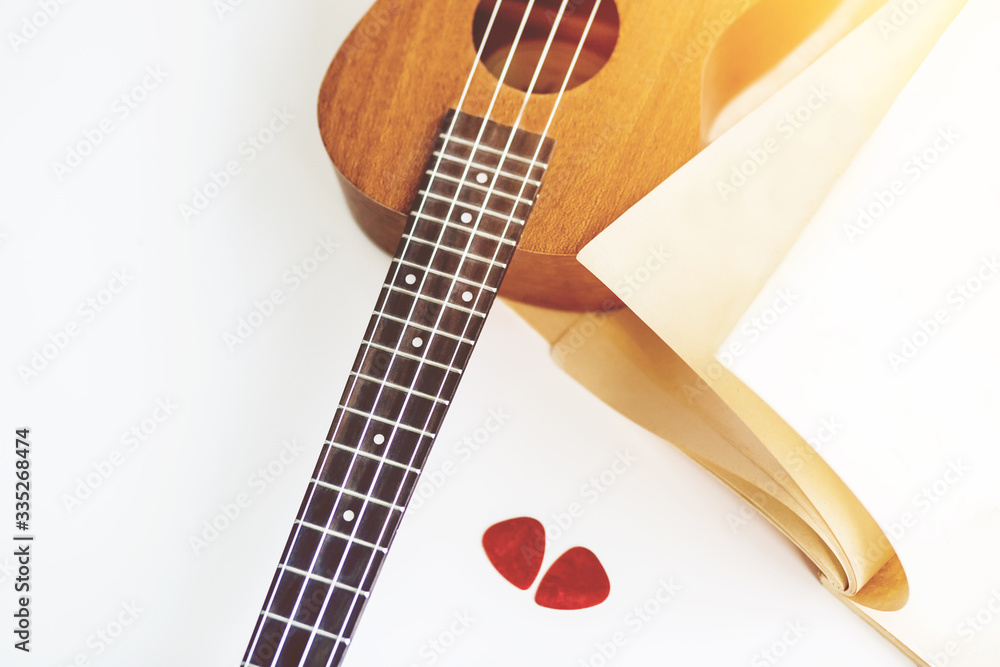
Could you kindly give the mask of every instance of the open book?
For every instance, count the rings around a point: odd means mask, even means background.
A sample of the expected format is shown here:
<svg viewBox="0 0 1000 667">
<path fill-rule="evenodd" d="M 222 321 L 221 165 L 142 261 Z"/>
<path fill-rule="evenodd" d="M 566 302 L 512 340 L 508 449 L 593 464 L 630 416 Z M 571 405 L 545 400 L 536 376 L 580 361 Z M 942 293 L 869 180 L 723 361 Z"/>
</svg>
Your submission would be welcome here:
<svg viewBox="0 0 1000 667">
<path fill-rule="evenodd" d="M 921 3 L 898 24 L 886 21 L 888 6 L 668 180 L 585 249 L 579 259 L 623 299 L 629 309 L 562 320 L 523 310 L 553 342 L 554 357 L 564 369 L 616 409 L 679 447 L 753 504 L 811 558 L 826 586 L 921 665 L 993 665 L 1000 654 L 1000 556 L 1000 452 L 993 441 L 999 431 L 1000 235 L 998 95 L 992 80 L 1000 69 L 1000 51 L 993 36 L 1000 27 L 1000 8 L 992 1 L 948 2 Z M 825 100 L 788 135 L 774 124 L 821 93 Z M 929 46 L 956 14 L 954 21 L 928 57 Z"/>
</svg>

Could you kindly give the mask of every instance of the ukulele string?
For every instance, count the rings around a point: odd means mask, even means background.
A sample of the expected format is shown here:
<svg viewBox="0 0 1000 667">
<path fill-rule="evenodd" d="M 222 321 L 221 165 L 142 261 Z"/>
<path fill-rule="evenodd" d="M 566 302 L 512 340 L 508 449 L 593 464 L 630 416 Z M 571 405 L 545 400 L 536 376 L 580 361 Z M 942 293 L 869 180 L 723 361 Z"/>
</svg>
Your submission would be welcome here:
<svg viewBox="0 0 1000 667">
<path fill-rule="evenodd" d="M 465 103 L 475 77 L 478 65 L 484 54 L 488 39 L 492 32 L 501 8 L 502 0 L 498 0 L 490 16 L 484 37 L 480 45 L 459 99 L 456 111 L 460 111 Z M 329 447 L 317 466 L 317 471 L 324 469 L 328 461 L 334 440 L 343 422 L 344 412 L 341 410 L 340 417 L 331 428 L 331 433 L 327 443 Z M 274 602 L 276 593 L 280 585 L 284 570 L 279 570 L 278 577 L 271 595 L 266 602 L 262 613 L 266 616 L 270 612 Z M 291 619 L 296 614 L 304 594 L 307 580 L 304 580 L 290 614 Z M 247 654 L 252 656 L 263 631 L 263 621 L 258 632 L 254 636 Z M 286 627 L 275 649 L 275 659 L 279 657 L 290 627 Z M 317 487 L 314 483 L 304 503 L 303 514 L 312 504 L 313 498 Z M 298 541 L 301 524 L 296 523 L 289 550 L 289 555 Z M 319 555 L 320 547 L 316 548 L 307 571 L 312 573 Z M 450 140 L 458 117 L 456 113 L 446 134 Z M 346 475 L 349 476 L 357 459 L 357 452 L 351 458 Z M 346 395 L 353 391 L 358 379 L 357 376 L 353 376 Z M 436 173 L 443 156 L 439 156 L 432 171 Z M 381 462 L 372 484 L 373 489 L 381 469 Z M 366 423 L 361 435 L 362 439 L 367 435 L 368 423 Z M 335 504 L 339 504 L 343 494 L 338 493 Z M 332 580 L 336 581 L 340 573 L 340 566 Z M 328 521 L 324 529 L 329 529 L 331 521 Z M 389 442 L 395 433 L 395 427 L 390 435 Z M 380 310 L 377 314 L 379 319 L 383 313 Z M 322 607 L 325 611 L 327 599 Z M 376 318 L 376 326 L 380 320 Z M 406 239 L 407 246 L 410 239 Z"/>
<path fill-rule="evenodd" d="M 541 133 L 529 165 L 528 176 L 537 164 L 548 133 L 571 80 L 584 46 L 589 36 L 601 5 L 601 0 L 595 0 L 594 4 L 572 58 L 548 118 L 544 129 Z M 514 221 L 515 206 L 507 217 L 501 238 L 505 238 L 510 226 Z M 480 211 L 480 217 L 485 213 L 487 204 L 492 193 L 492 187 L 495 183 L 499 174 L 498 170 Z M 528 180 L 522 179 L 520 189 L 517 196 L 519 200 L 523 197 Z M 534 80 L 521 110 L 522 115 L 533 90 Z M 511 138 L 516 133 L 521 117 L 520 114 L 511 132 Z M 500 159 L 500 165 L 507 157 L 507 152 L 511 144 L 512 138 Z M 491 260 L 495 262 L 499 256 L 500 244 L 498 244 Z M 470 319 L 462 333 L 463 338 L 467 331 Z M 453 364 L 457 354 L 456 350 L 449 365 Z M 558 23 L 550 36 L 550 40 L 558 27 Z M 544 53 L 539 66 L 544 62 Z M 559 15 L 565 8 L 565 1 Z"/>
<path fill-rule="evenodd" d="M 486 128 L 487 122 L 495 104 L 509 69 L 518 45 L 521 39 L 527 20 L 530 15 L 534 0 L 531 0 L 527 8 L 516 38 L 512 47 L 496 90 L 490 105 L 490 110 L 488 111 L 486 119 L 481 127 L 472 151 L 472 155 L 474 156 L 476 151 L 479 147 Z M 566 8 L 568 0 L 564 0 L 560 10 L 559 15 L 550 34 L 542 57 L 540 60 L 526 98 L 518 117 L 518 120 L 515 124 L 514 129 L 511 133 L 511 137 L 501 159 L 501 164 L 508 154 L 514 135 L 523 115 L 525 109 L 533 91 L 538 78 L 543 68 L 544 61 L 550 48 Z M 471 84 L 474 78 L 475 72 L 482 55 L 483 50 L 492 31 L 497 16 L 499 12 L 502 0 L 495 5 L 495 6 L 487 28 L 486 35 L 483 40 L 476 60 L 474 64 L 473 69 L 468 78 L 461 97 L 458 107 L 456 111 L 460 111 L 467 97 L 468 93 L 471 88 Z M 446 132 L 444 145 L 446 146 L 448 141 L 452 138 L 453 132 L 459 115 L 456 113 L 452 120 L 447 133 Z M 441 155 L 439 154 L 438 159 L 432 172 L 431 177 L 435 176 L 443 156 L 443 150 Z M 291 615 L 294 617 L 295 611 L 301 599 L 304 590 L 304 586 L 300 591 L 298 598 L 296 601 L 295 606 Z M 340 632 L 338 635 L 342 636 L 343 629 L 346 624 L 347 620 L 350 616 L 350 611 L 353 611 L 353 606 L 356 601 L 356 597 L 352 602 L 352 608 L 348 613 Z M 438 320 L 435 324 L 430 334 L 433 335 L 438 332 L 437 330 L 440 323 L 440 314 Z M 486 209 L 480 211 L 480 219 L 475 223 L 474 232 L 478 230 L 479 224 Z M 287 635 L 287 628 L 278 647 L 277 652 L 279 655 L 286 635 Z M 315 562 L 319 552 L 317 551 L 310 566 L 309 571 L 311 572 L 315 565 Z M 490 193 L 491 195 L 499 174 L 496 174 L 490 188 Z M 320 617 L 329 601 L 329 591 L 328 596 L 320 612 Z M 535 162 L 537 159 L 542 143 L 540 143 L 535 152 Z M 463 181 L 471 165 L 471 156 L 470 158 L 470 163 L 466 165 L 466 172 L 463 176 Z M 315 487 L 306 503 L 307 508 L 311 502 Z M 365 576 L 370 568 L 372 562 L 370 558 L 366 568 Z M 376 471 L 376 480 L 381 470 L 382 463 L 380 462 L 378 471 Z M 356 459 L 357 453 L 352 456 L 351 467 Z M 568 76 L 573 72 L 573 65 L 571 65 L 567 78 L 568 83 Z M 466 258 L 464 252 L 461 262 L 463 265 Z M 421 204 L 421 211 L 427 198 L 426 196 Z M 521 192 L 523 195 L 523 190 L 527 183 L 523 182 Z M 438 398 L 440 398 L 441 391 L 443 390 L 443 385 L 438 392 Z M 383 533 L 388 524 L 383 524 L 382 532 Z M 452 284 L 452 289 L 454 286 L 457 281 L 453 279 Z M 364 431 L 367 431 L 369 423 L 366 423 Z M 409 320 L 413 313 L 413 309 L 411 308 L 410 317 L 406 318 Z M 398 277 L 399 267 L 397 266 L 396 273 Z M 312 637 L 315 635 L 311 635 L 309 642 L 311 645 Z M 374 488 L 375 479 L 373 479 L 372 488 Z M 422 364 L 422 360 L 419 367 L 418 365 L 418 373 Z M 565 90 L 566 82 L 564 82 L 563 91 Z M 379 397 L 376 397 L 376 405 L 377 405 Z M 586 39 L 586 32 L 584 35 L 584 42 Z M 470 248 L 466 247 L 466 254 Z M 393 436 L 395 433 L 395 426 L 393 429 Z M 496 260 L 497 254 L 494 255 L 494 260 Z M 555 108 L 553 108 L 553 117 L 555 112 Z M 508 228 L 510 223 L 510 219 L 508 219 Z M 273 600 L 268 605 L 268 609 L 269 611 L 270 605 Z M 455 202 L 453 202 L 452 209 L 454 208 Z M 298 527 L 296 530 L 296 536 L 297 538 Z M 578 48 L 577 54 L 578 56 L 580 50 Z M 381 386 L 378 393 L 381 394 Z M 405 409 L 405 401 L 402 409 Z M 355 532 L 357 529 L 357 523 L 355 526 Z M 550 116 L 549 124 L 551 124 L 551 118 Z M 441 237 L 437 243 L 440 244 Z M 361 511 L 364 512 L 364 505 Z M 345 640 L 345 645 L 349 642 Z M 340 494 L 338 494 L 338 499 L 339 501 Z M 487 198 L 488 199 L 490 195 L 488 193 Z M 306 650 L 308 653 L 308 644 Z M 574 57 L 574 65 L 576 59 Z M 471 236 L 470 238 L 470 246 L 471 244 Z M 352 538 L 354 532 L 352 530 Z M 364 503 L 367 504 L 367 499 Z M 379 315 L 384 314 L 380 312 Z M 407 238 L 407 244 L 409 241 Z M 354 382 L 356 382 L 356 376 Z M 426 355 L 426 350 L 424 354 Z M 328 457 L 329 452 L 327 454 Z"/>
<path fill-rule="evenodd" d="M 512 127 L 508 141 L 500 157 L 498 169 L 489 188 L 472 233 L 476 232 L 486 212 L 486 205 L 492 195 L 499 177 L 502 166 L 509 154 L 515 137 L 539 78 L 544 70 L 544 65 L 570 0 L 563 0 L 560 9 L 541 55 L 516 121 Z M 546 123 L 545 129 L 536 146 L 528 172 L 529 176 L 533 165 L 537 163 L 545 141 L 545 136 L 550 128 L 570 81 L 584 46 L 588 38 L 600 6 L 600 0 L 596 0 L 580 41 L 577 46 L 555 102 Z M 449 293 L 457 286 L 457 276 L 465 262 L 474 237 L 471 236 L 452 280 Z M 488 115 L 480 129 L 480 136 L 471 152 L 462 181 L 467 177 L 467 172 L 478 148 L 484 128 L 489 119 Z M 516 207 L 513 208 L 505 223 L 504 238 L 512 223 Z M 522 180 L 518 197 L 522 196 L 527 185 L 527 180 Z M 372 559 L 366 563 L 364 578 L 366 578 L 371 567 Z M 498 244 L 491 261 L 496 262 L 499 253 L 500 245 Z M 432 330 L 436 331 L 444 311 L 443 308 Z M 457 345 L 449 366 L 453 366 L 458 353 Z M 517 39 L 512 47 L 510 57 L 512 57 L 517 48 L 519 39 Z M 457 201 L 453 201 L 446 219 L 450 218 Z M 388 524 L 384 523 L 378 540 L 381 541 Z M 464 338 L 471 320 L 471 314 L 466 323 L 462 337 Z M 443 382 L 437 393 L 437 398 L 440 398 L 444 390 Z M 400 489 L 398 489 L 394 504 L 398 504 Z M 414 451 L 410 461 L 411 467 L 416 452 Z M 502 78 L 498 85 L 504 84 Z M 346 619 L 340 631 L 346 624 Z M 425 422 L 425 428 L 429 425 Z"/>
<path fill-rule="evenodd" d="M 471 249 L 472 243 L 486 213 L 486 205 L 492 195 L 498 181 L 503 165 L 509 154 L 518 130 L 538 81 L 544 71 L 545 62 L 551 49 L 570 0 L 562 0 L 558 13 L 555 18 L 537 65 L 534 72 L 525 97 L 499 160 L 499 164 L 488 189 L 477 219 L 472 226 L 472 232 L 459 261 L 459 266 L 453 274 L 448 291 L 450 295 L 458 284 L 458 277 Z M 526 10 L 518 33 L 512 45 L 502 74 L 493 95 L 489 111 L 484 119 L 465 166 L 460 182 L 464 183 L 472 166 L 476 153 L 479 149 L 493 110 L 520 42 L 524 27 L 530 15 L 533 2 L 531 2 Z M 550 126 L 555 115 L 557 108 L 568 85 L 577 61 L 589 34 L 600 0 L 596 0 L 595 9 L 591 16 L 566 75 L 556 101 L 550 114 L 546 128 Z M 353 598 L 337 635 L 341 637 L 357 602 L 357 598 Z M 535 152 L 528 173 L 529 177 L 533 166 L 537 161 L 545 140 L 544 134 L 535 148 Z M 449 207 L 448 212 L 443 219 L 450 219 L 456 205 L 461 185 Z M 431 335 L 437 333 L 445 310 L 443 306 L 431 331 Z M 505 237 L 517 208 L 515 204 L 506 220 L 503 239 Z M 362 581 L 366 580 L 374 560 L 370 557 L 365 565 L 365 570 L 362 576 Z M 415 375 L 419 375 L 430 346 L 428 344 L 418 365 Z M 389 524 L 386 520 L 382 525 L 376 545 L 382 541 Z M 446 382 L 443 380 L 436 393 L 435 398 L 440 399 L 445 390 Z M 464 339 L 473 316 L 470 312 L 462 333 Z M 393 505 L 398 506 L 400 500 L 399 495 L 402 491 L 402 487 L 396 489 L 396 495 L 393 500 Z M 446 148 L 450 135 L 442 146 L 437 164 L 439 165 Z M 457 345 L 448 366 L 454 366 L 459 348 Z M 498 243 L 491 262 L 496 263 L 500 247 Z M 527 185 L 527 181 L 522 179 L 519 197 L 524 194 L 524 189 Z M 445 229 L 443 225 L 436 245 L 441 245 Z M 415 447 L 408 465 L 412 468 L 417 451 Z M 404 400 L 400 412 L 404 411 L 409 400 L 409 395 Z M 432 415 L 428 415 L 422 430 L 426 430 Z M 458 115 L 457 111 L 452 121 L 450 130 L 454 128 Z M 416 304 L 415 303 L 410 312 L 411 318 Z M 398 277 L 399 266 L 395 272 Z M 370 485 L 374 488 L 375 480 Z M 482 43 L 486 44 L 486 37 Z M 419 287 L 416 293 L 420 293 Z M 498 2 L 497 7 L 502 3 Z M 437 246 L 434 251 L 437 252 Z"/>
<path fill-rule="evenodd" d="M 498 168 L 489 187 L 482 207 L 474 224 L 470 225 L 472 231 L 459 261 L 459 266 L 453 274 L 448 291 L 449 295 L 453 292 L 458 282 L 458 277 L 471 249 L 471 245 L 480 226 L 486 210 L 486 205 L 493 193 L 505 160 L 508 156 L 518 129 L 538 81 L 544 69 L 544 65 L 568 6 L 569 0 L 562 0 L 558 14 L 555 18 L 538 63 L 533 74 L 528 90 L 499 161 Z M 534 0 L 530 0 L 507 58 L 505 65 L 493 94 L 489 108 L 470 151 L 470 156 L 464 167 L 460 182 L 465 183 L 476 154 L 480 147 L 493 111 L 522 37 L 534 4 Z M 435 167 L 431 175 L 432 181 L 445 152 L 458 118 L 459 107 L 456 112 L 441 148 Z M 358 599 L 354 598 L 351 602 L 340 629 L 336 634 L 341 637 Z M 442 307 L 431 330 L 430 336 L 436 335 L 440 326 L 446 308 Z M 446 215 L 442 216 L 444 220 L 449 220 L 453 214 L 461 188 L 460 185 Z M 443 240 L 446 227 L 442 226 L 429 263 L 430 264 Z M 421 371 L 430 347 L 428 341 L 415 374 L 415 378 Z M 362 581 L 367 578 L 374 560 L 370 557 L 366 563 Z M 443 380 L 436 393 L 435 398 L 440 400 L 447 383 Z M 388 523 L 387 519 L 382 525 L 376 545 L 383 539 Z M 538 155 L 544 143 L 543 137 L 536 148 L 533 162 L 537 162 Z M 398 506 L 402 487 L 398 487 L 392 505 Z M 412 469 L 418 448 L 414 448 L 408 466 Z M 457 345 L 448 367 L 453 367 L 459 349 Z M 509 226 L 517 207 L 515 206 L 506 222 L 505 233 Z M 426 272 L 420 285 L 415 288 L 415 292 L 419 295 L 427 276 Z M 473 316 L 471 312 L 463 330 L 463 339 Z M 406 396 L 400 409 L 400 415 L 404 412 L 410 396 Z M 371 484 L 369 491 L 374 487 L 383 462 L 380 462 L 378 471 Z M 418 216 L 429 197 L 425 194 L 418 211 Z M 499 242 L 491 263 L 496 263 L 500 246 Z M 422 430 L 426 431 L 431 417 L 429 413 Z M 407 320 L 412 317 L 416 306 L 415 299 Z M 564 90 L 572 72 L 572 67 L 563 86 Z M 526 181 L 522 181 L 521 190 L 519 194 L 523 194 Z M 499 0 L 495 8 L 498 9 L 503 0 Z M 362 513 L 367 503 L 365 498 L 362 507 Z M 489 34 L 482 40 L 485 46 Z M 401 267 L 397 266 L 396 277 Z M 395 434 L 395 426 L 391 433 Z M 429 193 L 430 181 L 427 186 Z M 379 396 L 382 394 L 379 387 Z M 551 112 L 554 116 L 555 109 Z M 585 34 L 583 40 L 587 40 Z"/>
<path fill-rule="evenodd" d="M 486 35 L 484 37 L 478 51 L 454 116 L 445 137 L 442 149 L 431 171 L 431 178 L 428 184 L 428 194 L 430 185 L 436 177 L 448 143 L 452 138 L 458 118 L 458 113 L 466 101 L 488 40 L 500 11 L 503 0 L 498 0 L 491 15 Z M 492 113 L 511 65 L 517 48 L 527 24 L 536 0 L 529 0 L 512 47 L 504 66 L 503 72 L 494 92 L 487 115 L 487 120 Z M 321 465 L 317 465 L 317 470 L 323 469 L 327 463 L 333 444 L 333 440 L 342 425 L 344 415 L 342 410 L 341 417 L 332 428 L 331 436 L 328 442 L 328 451 L 324 454 Z M 337 635 L 338 639 L 346 645 L 350 643 L 349 639 L 343 637 L 343 631 L 357 601 L 355 597 Z M 304 581 L 289 616 L 293 619 L 298 610 L 304 595 L 306 581 Z M 275 658 L 280 657 L 290 626 L 286 625 L 281 638 L 275 651 Z M 330 601 L 333 590 L 331 586 L 317 615 L 317 619 L 321 619 Z M 378 480 L 384 463 L 380 460 L 367 495 L 370 495 Z M 312 573 L 317 563 L 322 545 L 322 542 L 316 549 L 311 560 L 308 572 Z M 315 635 L 314 630 L 310 635 L 299 666 L 304 667 L 303 662 L 307 656 Z M 473 148 L 473 155 L 480 144 L 487 125 L 484 121 Z M 351 394 L 359 379 L 358 374 L 353 374 L 349 388 L 345 392 L 345 396 Z M 380 384 L 371 411 L 372 414 L 381 400 L 383 385 Z M 346 475 L 349 477 L 359 454 L 360 449 L 353 453 Z M 428 263 L 432 262 L 443 237 L 444 229 L 443 227 Z M 332 579 L 338 582 L 344 563 L 344 559 L 342 558 Z M 315 490 L 315 485 L 303 507 L 303 514 L 311 505 Z M 425 193 L 416 215 L 420 216 L 429 197 Z M 381 309 L 376 312 L 375 328 L 383 315 L 386 302 Z M 429 337 L 438 333 L 441 316 L 430 331 Z M 370 421 L 366 421 L 361 436 L 362 443 L 367 434 Z M 398 427 L 394 425 L 386 442 L 390 443 L 395 435 Z M 349 539 L 354 540 L 360 521 L 355 523 Z M 416 299 L 406 319 L 407 323 L 412 319 L 416 304 Z M 331 515 L 327 520 L 324 530 L 329 530 L 335 515 Z M 368 560 L 365 573 L 365 579 L 374 557 L 374 551 Z M 430 345 L 428 344 L 418 367 L 417 374 L 420 370 Z M 358 514 L 360 516 L 368 505 L 367 496 Z M 274 600 L 273 594 L 266 607 L 265 612 L 269 612 Z M 335 506 L 340 503 L 344 493 L 338 491 Z M 405 412 L 408 396 L 400 409 L 400 417 Z M 409 246 L 410 239 L 406 238 L 403 245 L 403 254 Z M 398 262 L 393 280 L 398 277 L 401 266 Z M 387 376 L 395 359 L 395 354 L 386 369 Z M 297 539 L 301 524 L 296 524 L 295 539 Z M 463 181 L 471 164 L 471 160 L 463 176 Z M 417 294 L 423 286 L 423 280 L 417 290 Z M 294 548 L 294 539 L 289 551 Z M 383 524 L 382 533 L 387 525 Z M 256 644 L 259 635 L 253 642 Z M 330 662 L 335 655 L 331 655 Z M 564 4 L 569 0 L 563 0 Z M 397 501 L 399 492 L 397 489 Z M 279 572 L 279 584 L 281 575 Z M 278 589 L 277 583 L 274 588 Z"/>
<path fill-rule="evenodd" d="M 542 138 L 537 145 L 533 160 L 537 160 L 542 148 L 544 142 L 544 138 L 550 129 L 556 115 L 557 110 L 562 101 L 576 66 L 597 16 L 602 0 L 595 0 L 594 7 L 589 17 L 569 67 L 546 124 L 541 134 Z"/>
<path fill-rule="evenodd" d="M 473 233 L 477 231 L 500 174 L 503 165 L 509 154 L 516 133 L 539 78 L 544 69 L 544 64 L 560 25 L 569 1 L 563 1 L 533 76 L 526 96 L 510 134 L 507 144 L 500 158 L 498 167 L 479 213 L 479 218 L 476 222 Z M 536 146 L 528 171 L 528 177 L 537 162 L 544 144 L 546 135 L 556 115 L 559 106 L 567 89 L 584 46 L 588 38 L 599 9 L 601 0 L 595 0 L 595 4 L 587 22 L 549 116 L 545 128 Z M 453 275 L 449 292 L 453 291 L 458 281 L 457 277 L 466 259 L 474 236 L 470 236 L 458 268 Z M 503 237 L 505 238 L 510 226 L 513 222 L 516 205 L 507 217 Z M 366 564 L 363 580 L 367 577 L 373 562 L 370 558 Z M 339 633 L 342 633 L 356 600 L 354 599 Z M 466 167 L 470 167 L 478 146 L 478 140 L 470 155 L 469 162 Z M 528 181 L 522 180 L 518 197 L 522 197 Z M 472 320 L 471 313 L 462 332 L 462 339 L 466 335 L 468 327 Z M 458 353 L 457 346 L 448 365 L 453 366 Z M 388 523 L 384 522 L 380 531 L 379 542 L 383 537 Z M 498 257 L 500 246 L 499 242 L 491 261 L 495 263 Z M 397 506 L 402 488 L 398 488 L 393 504 Z M 445 388 L 444 382 L 437 391 L 436 397 L 440 398 Z M 443 308 L 433 328 L 436 332 L 444 310 Z M 416 449 L 412 455 L 409 463 L 412 468 L 416 454 Z M 516 41 L 511 52 L 511 57 L 518 46 Z M 423 429 L 428 428 L 429 415 Z M 452 201 L 452 210 L 457 202 Z M 451 209 L 445 219 L 451 216 Z M 416 370 L 419 374 L 421 366 Z M 484 126 L 489 119 L 484 120 Z M 467 173 L 462 178 L 463 183 Z M 408 397 L 404 401 L 404 408 Z"/>
</svg>

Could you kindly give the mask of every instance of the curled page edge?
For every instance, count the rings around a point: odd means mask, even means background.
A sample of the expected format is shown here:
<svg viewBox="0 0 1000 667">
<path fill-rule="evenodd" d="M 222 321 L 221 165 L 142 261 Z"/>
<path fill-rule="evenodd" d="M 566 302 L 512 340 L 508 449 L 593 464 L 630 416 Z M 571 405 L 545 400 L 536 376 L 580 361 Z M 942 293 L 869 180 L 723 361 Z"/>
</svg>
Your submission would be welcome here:
<svg viewBox="0 0 1000 667">
<path fill-rule="evenodd" d="M 940 0 L 922 5 L 915 14 L 901 13 L 899 2 L 890 2 L 788 85 L 695 158 L 585 248 L 578 259 L 605 283 L 732 407 L 779 460 L 800 455 L 808 445 L 759 399 L 714 360 L 715 351 L 752 301 L 846 167 L 963 6 L 965 0 Z M 881 533 L 871 516 L 827 466 L 811 466 L 791 474 L 795 483 L 804 490 L 840 540 L 848 571 L 844 593 L 877 608 L 897 608 L 906 602 L 905 577 L 890 547 L 877 558 L 865 557 L 870 534 Z M 660 270 L 651 273 L 638 291 L 621 279 L 643 268 L 652 248 L 665 248 L 674 259 Z M 881 586 L 881 595 L 860 594 L 871 581 L 894 581 L 896 590 Z M 830 488 L 842 487 L 832 500 Z"/>
</svg>

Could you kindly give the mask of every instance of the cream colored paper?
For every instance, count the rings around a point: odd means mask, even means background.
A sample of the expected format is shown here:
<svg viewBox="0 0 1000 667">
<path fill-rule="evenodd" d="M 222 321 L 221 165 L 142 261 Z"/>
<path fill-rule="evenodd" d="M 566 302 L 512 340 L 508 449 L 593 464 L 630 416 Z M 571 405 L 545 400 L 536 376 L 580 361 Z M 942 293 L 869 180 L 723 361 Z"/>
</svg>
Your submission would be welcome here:
<svg viewBox="0 0 1000 667">
<path fill-rule="evenodd" d="M 729 367 L 801 434 L 820 416 L 836 415 L 842 431 L 823 455 L 884 527 L 908 574 L 912 598 L 902 611 L 869 615 L 931 664 L 967 666 L 994 664 L 1000 655 L 1000 504 L 1000 450 L 995 445 L 1000 426 L 1000 352 L 1000 204 L 997 200 L 1000 94 L 980 73 L 1000 71 L 1000 48 L 992 37 L 1000 30 L 1000 5 L 974 1 L 956 22 L 775 275 L 722 347 L 723 352 L 740 345 L 744 350 Z M 756 330 L 752 320 L 780 289 L 794 295 L 795 304 L 750 344 L 746 335 Z"/>
<path fill-rule="evenodd" d="M 810 455 L 803 440 L 714 360 L 714 353 L 797 237 L 808 220 L 963 3 L 959 0 L 940 0 L 894 22 L 895 3 L 883 8 L 764 105 L 716 141 L 584 249 L 579 259 L 609 286 L 735 411 L 780 463 Z M 855 594 L 886 564 L 893 552 L 870 552 L 871 537 L 879 530 L 856 502 L 830 471 L 818 466 L 801 466 L 791 472 L 782 487 L 811 511 L 815 522 L 827 523 L 838 541 L 830 545 L 846 563 L 844 589 Z M 645 267 L 652 251 L 671 253 L 670 261 L 654 273 Z"/>
<path fill-rule="evenodd" d="M 822 548 L 811 552 L 835 589 L 856 593 L 864 587 L 893 591 L 905 587 L 897 564 L 882 565 L 892 552 L 872 551 L 870 541 L 879 530 L 836 477 L 821 466 L 787 466 L 813 451 L 776 414 L 713 359 L 715 352 L 901 90 L 963 3 L 958 0 L 926 3 L 916 12 L 906 13 L 898 2 L 889 4 L 774 97 L 713 144 L 586 248 L 579 258 L 617 293 L 698 376 L 674 391 L 674 396 L 702 402 L 716 392 L 750 430 L 751 439 L 722 434 L 731 446 L 741 440 L 745 455 L 769 468 L 775 464 L 791 468 L 779 492 L 801 504 L 806 523 L 823 535 L 835 535 L 829 555 L 849 565 L 839 583 L 824 564 Z M 627 400 L 628 374 L 638 372 L 648 379 L 655 365 L 620 350 L 641 350 L 642 326 L 629 311 L 615 315 L 587 316 L 575 322 L 555 344 L 555 357 L 567 370 L 629 416 L 669 438 L 661 426 L 671 422 L 649 399 Z M 653 251 L 671 253 L 671 261 L 655 273 L 644 266 Z M 600 361 L 614 358 L 608 346 L 618 347 L 619 370 L 600 369 Z M 741 493 L 751 498 L 752 493 L 689 450 Z M 658 375 L 652 382 L 657 399 L 670 392 Z M 794 520 L 782 526 L 790 535 L 809 533 L 794 529 Z M 664 346 L 652 354 L 662 360 L 672 352 Z M 771 456 L 752 450 L 754 441 L 760 442 Z M 706 428 L 719 431 L 717 414 Z M 781 526 L 785 518 L 771 514 L 772 519 Z M 752 481 L 752 470 L 740 482 Z"/>
</svg>

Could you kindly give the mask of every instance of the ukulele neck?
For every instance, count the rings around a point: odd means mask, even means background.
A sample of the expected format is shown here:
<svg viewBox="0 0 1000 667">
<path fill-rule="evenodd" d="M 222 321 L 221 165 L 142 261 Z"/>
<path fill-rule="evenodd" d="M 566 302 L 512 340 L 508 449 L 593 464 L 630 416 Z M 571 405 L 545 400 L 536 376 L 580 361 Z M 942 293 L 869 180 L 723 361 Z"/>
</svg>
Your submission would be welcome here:
<svg viewBox="0 0 1000 667">
<path fill-rule="evenodd" d="M 550 139 L 451 110 L 445 117 L 405 228 L 328 435 L 293 526 L 242 664 L 255 667 L 337 666 L 344 655 L 422 469 L 515 250 L 541 184 L 553 145 Z"/>
</svg>

